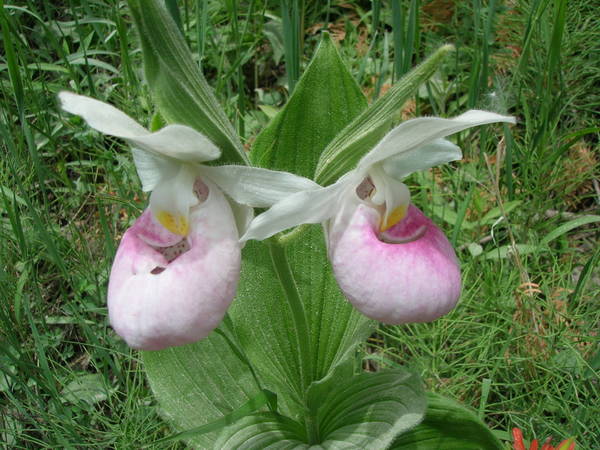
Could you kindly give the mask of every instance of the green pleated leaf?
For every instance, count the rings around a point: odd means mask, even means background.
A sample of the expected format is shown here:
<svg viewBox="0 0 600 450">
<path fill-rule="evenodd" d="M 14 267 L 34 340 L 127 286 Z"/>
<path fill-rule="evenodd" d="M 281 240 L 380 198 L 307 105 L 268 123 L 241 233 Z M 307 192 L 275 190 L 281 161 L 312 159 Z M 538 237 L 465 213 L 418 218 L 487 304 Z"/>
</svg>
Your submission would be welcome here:
<svg viewBox="0 0 600 450">
<path fill-rule="evenodd" d="M 395 369 L 372 373 L 363 373 L 352 376 L 334 377 L 322 383 L 314 383 L 309 392 L 309 408 L 317 411 L 316 416 L 319 427 L 319 438 L 325 448 L 385 449 L 393 442 L 394 438 L 416 426 L 424 417 L 426 406 L 426 397 L 419 377 L 413 373 L 404 369 Z"/>
<path fill-rule="evenodd" d="M 173 426 L 176 431 L 185 432 L 221 420 L 226 416 L 237 417 L 264 395 L 244 357 L 232 344 L 232 336 L 226 338 L 224 325 L 218 332 L 213 332 L 205 339 L 194 344 L 157 351 L 142 352 L 143 360 L 151 387 L 159 403 L 161 413 Z M 183 436 L 191 445 L 202 448 L 212 448 L 219 431 L 214 429 L 210 432 Z"/>
<path fill-rule="evenodd" d="M 300 424 L 280 415 L 272 413 L 261 413 L 247 416 L 224 430 L 222 432 L 214 445 L 214 449 L 225 449 L 248 450 L 263 449 L 268 448 L 272 450 L 295 449 L 305 449 L 309 447 L 306 443 L 304 436 L 304 430 Z"/>
<path fill-rule="evenodd" d="M 235 131 L 199 69 L 177 26 L 172 17 L 159 0 L 127 0 L 138 31 L 143 55 L 145 76 L 154 100 L 162 114 L 168 122 L 188 125 L 209 137 L 224 152 L 220 161 L 247 164 L 248 160 Z"/>
<path fill-rule="evenodd" d="M 303 370 L 306 370 L 301 361 L 301 350 L 302 344 L 299 340 L 303 330 L 297 330 L 291 310 L 285 297 L 285 292 L 274 271 L 268 243 L 249 241 L 243 251 L 241 277 L 236 298 L 229 311 L 236 328 L 237 335 L 248 356 L 266 384 L 266 388 L 280 394 L 279 407 L 288 415 L 302 403 Z"/>
<path fill-rule="evenodd" d="M 215 448 L 255 449 L 259 448 L 292 449 L 383 449 L 387 448 L 397 435 L 412 428 L 422 420 L 426 405 L 425 395 L 418 377 L 406 370 L 392 370 L 378 373 L 365 373 L 353 376 L 334 377 L 323 383 L 316 383 L 310 389 L 308 398 L 309 406 L 315 413 L 314 419 L 318 421 L 317 431 L 308 436 L 305 428 L 290 419 L 271 413 L 256 414 L 243 418 L 222 431 Z"/>
<path fill-rule="evenodd" d="M 257 397 L 253 398 L 234 411 L 214 421 L 204 425 L 181 432 L 175 434 L 159 440 L 153 443 L 153 447 L 169 442 L 181 440 L 190 440 L 198 437 L 199 435 L 214 432 L 219 432 L 225 427 L 246 416 L 250 415 L 266 405 L 271 404 L 276 405 L 276 395 L 269 391 L 263 391 Z"/>
<path fill-rule="evenodd" d="M 286 392 L 292 394 L 279 396 L 282 412 L 301 421 L 304 393 L 311 383 L 324 377 L 351 353 L 356 344 L 364 340 L 373 329 L 373 323 L 355 311 L 342 296 L 333 277 L 327 256 L 322 229 L 318 226 L 310 226 L 296 239 L 284 247 L 276 244 L 276 238 L 269 243 L 250 242 L 243 250 L 242 273 L 236 301 L 230 310 L 241 344 L 266 383 L 265 387 L 279 393 Z M 321 44 L 287 104 L 258 138 L 251 153 L 253 163 L 266 167 L 291 171 L 311 177 L 321 152 L 333 137 L 351 121 L 366 105 L 365 99 L 343 63 L 328 35 L 324 35 Z M 289 301 L 290 297 L 299 298 L 300 314 L 306 319 L 299 322 Z"/>
<path fill-rule="evenodd" d="M 326 253 L 321 227 L 313 226 L 285 250 L 273 240 L 266 242 L 250 241 L 243 250 L 242 272 L 237 297 L 230 311 L 240 341 L 253 365 L 260 374 L 266 388 L 277 392 L 282 412 L 298 420 L 302 420 L 304 392 L 313 381 L 321 379 L 349 356 L 357 344 L 365 340 L 374 328 L 374 324 L 351 307 L 341 294 L 333 277 Z M 297 296 L 307 319 L 304 324 L 296 322 L 288 296 Z"/>
<path fill-rule="evenodd" d="M 473 412 L 456 402 L 437 394 L 429 393 L 427 409 L 423 422 L 398 438 L 390 448 L 394 450 L 406 449 L 415 450 L 502 450 L 504 447 L 491 431 Z"/>
<path fill-rule="evenodd" d="M 293 94 L 285 106 L 257 138 L 251 152 L 251 161 L 258 166 L 274 169 L 289 171 L 312 179 L 321 152 L 334 136 L 367 106 L 366 101 L 354 79 L 341 59 L 329 35 L 324 33 L 323 38 L 313 58 L 296 87 Z"/>
<path fill-rule="evenodd" d="M 319 184 L 326 185 L 333 183 L 342 175 L 355 167 L 361 157 L 374 147 L 377 143 L 389 130 L 393 117 L 407 100 L 415 93 L 419 86 L 430 78 L 442 63 L 445 56 L 455 48 L 451 45 L 444 45 L 422 63 L 399 80 L 387 93 L 359 115 L 340 133 L 329 144 L 320 157 L 314 178 Z"/>
<path fill-rule="evenodd" d="M 329 374 L 332 369 L 345 360 L 357 344 L 363 342 L 375 331 L 376 323 L 354 309 L 342 294 L 334 277 L 327 253 L 323 230 L 320 225 L 312 225 L 297 239 L 291 242 L 286 251 L 297 284 L 303 287 L 302 298 L 309 323 L 311 350 L 314 358 L 311 364 L 313 371 L 313 380 L 319 380 Z"/>
</svg>

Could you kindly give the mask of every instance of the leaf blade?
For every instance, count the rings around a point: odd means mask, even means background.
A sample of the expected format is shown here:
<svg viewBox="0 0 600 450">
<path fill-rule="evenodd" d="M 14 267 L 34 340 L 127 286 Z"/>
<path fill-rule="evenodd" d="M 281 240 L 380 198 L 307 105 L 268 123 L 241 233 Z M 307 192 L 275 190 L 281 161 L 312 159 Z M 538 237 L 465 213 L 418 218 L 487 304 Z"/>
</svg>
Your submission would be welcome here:
<svg viewBox="0 0 600 450">
<path fill-rule="evenodd" d="M 154 100 L 157 104 L 162 114 L 169 122 L 187 125 L 203 133 L 223 151 L 222 161 L 235 163 L 248 164 L 248 159 L 236 133 L 208 84 L 195 64 L 191 53 L 170 14 L 157 0 L 128 0 L 128 4 L 138 31 L 144 60 L 144 72 Z"/>
<path fill-rule="evenodd" d="M 316 410 L 319 422 L 319 433 L 309 437 L 299 423 L 279 414 L 269 413 L 261 413 L 247 416 L 223 430 L 215 444 L 215 448 L 239 448 L 243 449 L 264 448 L 321 448 L 325 449 L 344 448 L 378 449 L 387 447 L 396 435 L 418 424 L 424 415 L 426 406 L 425 395 L 417 376 L 404 369 L 398 369 L 372 373 L 363 373 L 353 376 L 345 376 L 347 372 L 342 371 L 322 382 L 313 384 L 309 390 L 308 399 L 309 408 Z"/>
<path fill-rule="evenodd" d="M 263 392 L 245 358 L 233 345 L 232 341 L 225 332 L 219 333 L 213 332 L 205 339 L 194 344 L 157 351 L 142 352 L 142 358 L 150 385 L 165 417 L 174 426 L 175 430 L 185 431 L 209 424 L 233 413 L 257 397 Z M 203 434 L 198 434 L 184 438 L 192 445 L 202 447 L 211 447 L 217 436 L 216 431 Z"/>
<path fill-rule="evenodd" d="M 396 436 L 414 427 L 422 420 L 426 407 L 426 402 L 420 379 L 410 371 L 403 369 L 395 369 L 372 373 L 363 373 L 348 377 L 331 376 L 328 380 L 314 384 L 309 392 L 309 406 L 316 409 L 320 432 L 324 447 L 329 448 L 341 443 L 350 444 L 360 448 L 376 449 L 388 447 Z"/>
<path fill-rule="evenodd" d="M 245 450 L 249 450 L 266 448 L 279 450 L 284 449 L 299 449 L 308 448 L 308 445 L 304 442 L 302 427 L 297 423 L 277 414 L 271 413 L 262 413 L 247 416 L 223 430 L 214 444 L 214 448 L 221 448 Z"/>
<path fill-rule="evenodd" d="M 169 442 L 192 438 L 202 434 L 218 431 L 244 417 L 253 413 L 258 409 L 276 400 L 276 395 L 269 391 L 264 390 L 255 397 L 251 399 L 229 414 L 225 415 L 214 421 L 204 425 L 172 435 L 154 442 L 153 446 Z"/>
<path fill-rule="evenodd" d="M 410 449 L 419 450 L 502 450 L 504 446 L 476 415 L 465 407 L 454 401 L 437 394 L 427 393 L 428 403 L 424 421 L 395 440 L 390 450 Z"/>
<path fill-rule="evenodd" d="M 326 185 L 333 183 L 342 175 L 355 167 L 360 158 L 365 154 L 384 136 L 392 122 L 392 117 L 410 96 L 414 94 L 419 85 L 431 77 L 448 52 L 455 50 L 453 46 L 446 44 L 400 80 L 382 97 L 358 116 L 331 141 L 321 155 L 315 173 L 315 179 L 319 184 Z"/>
<path fill-rule="evenodd" d="M 366 107 L 366 100 L 342 60 L 328 34 L 324 34 L 323 38 L 304 74 L 296 86 L 293 94 L 285 106 L 262 132 L 257 138 L 251 152 L 251 161 L 261 167 L 289 171 L 302 176 L 312 178 L 318 160 L 322 150 L 347 123 Z"/>
</svg>

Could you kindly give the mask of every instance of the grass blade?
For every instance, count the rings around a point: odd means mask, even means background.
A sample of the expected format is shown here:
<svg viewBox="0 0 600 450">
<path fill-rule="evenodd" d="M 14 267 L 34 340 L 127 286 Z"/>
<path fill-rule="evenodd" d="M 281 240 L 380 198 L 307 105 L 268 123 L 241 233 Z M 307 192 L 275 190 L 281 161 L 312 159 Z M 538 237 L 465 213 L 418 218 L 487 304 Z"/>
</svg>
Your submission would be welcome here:
<svg viewBox="0 0 600 450">
<path fill-rule="evenodd" d="M 301 38 L 303 31 L 303 0 L 282 0 L 281 5 L 281 10 L 283 25 L 285 57 L 285 61 L 288 80 L 288 90 L 291 95 L 300 76 Z"/>
<path fill-rule="evenodd" d="M 543 245 L 547 244 L 571 230 L 584 225 L 593 223 L 600 222 L 600 216 L 596 215 L 589 215 L 587 216 L 583 216 L 569 221 L 553 230 L 553 231 L 547 234 L 540 242 Z"/>
</svg>

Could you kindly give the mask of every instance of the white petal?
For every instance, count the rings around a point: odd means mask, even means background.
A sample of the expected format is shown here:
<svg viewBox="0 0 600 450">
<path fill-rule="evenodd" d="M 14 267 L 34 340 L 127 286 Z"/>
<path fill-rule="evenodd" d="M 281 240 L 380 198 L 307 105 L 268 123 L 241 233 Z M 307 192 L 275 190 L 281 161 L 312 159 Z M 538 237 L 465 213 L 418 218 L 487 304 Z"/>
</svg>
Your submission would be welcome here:
<svg viewBox="0 0 600 450">
<path fill-rule="evenodd" d="M 194 193 L 194 183 L 197 176 L 194 172 L 193 168 L 186 165 L 181 165 L 179 171 L 175 177 L 170 179 L 162 180 L 156 185 L 150 196 L 150 208 L 154 216 L 158 222 L 171 232 L 185 237 L 189 232 L 190 223 L 189 218 L 190 208 L 200 202 Z"/>
<path fill-rule="evenodd" d="M 237 202 L 256 207 L 269 207 L 286 197 L 297 192 L 307 190 L 313 190 L 320 187 L 318 184 L 306 178 L 285 172 L 253 167 L 232 165 L 224 166 L 205 166 L 200 169 L 202 174 L 208 177 L 226 193 Z"/>
<path fill-rule="evenodd" d="M 339 201 L 338 199 L 345 185 L 339 182 L 327 187 L 298 192 L 287 197 L 275 204 L 267 211 L 254 218 L 245 234 L 241 237 L 241 241 L 251 240 L 249 239 L 263 240 L 279 232 L 303 223 L 320 223 L 333 216 L 336 212 L 335 206 Z"/>
<path fill-rule="evenodd" d="M 61 91 L 59 95 L 62 109 L 70 113 L 81 116 L 91 127 L 105 134 L 119 137 L 127 139 L 127 138 L 149 134 L 151 133 L 130 117 L 113 106 L 95 99 L 65 91 Z"/>
<path fill-rule="evenodd" d="M 453 161 L 462 159 L 462 153 L 460 148 L 454 144 L 444 139 L 436 139 L 436 140 L 418 148 L 414 151 L 407 152 L 392 156 L 381 163 L 385 173 L 394 178 L 400 180 L 414 172 L 427 169 L 433 167 Z"/>
<path fill-rule="evenodd" d="M 168 180 L 174 177 L 178 172 L 180 164 L 168 158 L 159 156 L 137 148 L 131 147 L 134 162 L 137 170 L 138 175 L 142 183 L 142 187 L 143 191 L 148 192 L 153 190 L 161 180 Z"/>
<path fill-rule="evenodd" d="M 221 152 L 207 137 L 189 127 L 181 125 L 170 125 L 152 134 L 130 117 L 111 105 L 94 99 L 64 91 L 58 94 L 62 108 L 66 111 L 80 116 L 93 128 L 105 134 L 125 139 L 135 147 L 151 152 L 184 161 L 199 162 L 211 160 L 218 158 Z"/>
<path fill-rule="evenodd" d="M 515 118 L 484 111 L 472 110 L 452 119 L 446 119 L 434 117 L 417 118 L 404 122 L 387 134 L 377 146 L 362 158 L 358 165 L 358 170 L 366 171 L 372 165 L 396 155 L 405 154 L 416 150 L 439 139 L 472 127 L 497 122 L 515 123 Z M 413 163 L 412 171 L 429 168 L 427 160 L 423 160 L 422 164 L 418 164 L 418 155 L 410 159 Z"/>
<path fill-rule="evenodd" d="M 137 137 L 127 138 L 133 145 L 142 149 L 182 161 L 193 162 L 202 162 L 216 159 L 220 156 L 221 152 L 207 137 L 189 127 L 175 124 L 176 125 L 169 125 L 154 133 Z"/>
</svg>

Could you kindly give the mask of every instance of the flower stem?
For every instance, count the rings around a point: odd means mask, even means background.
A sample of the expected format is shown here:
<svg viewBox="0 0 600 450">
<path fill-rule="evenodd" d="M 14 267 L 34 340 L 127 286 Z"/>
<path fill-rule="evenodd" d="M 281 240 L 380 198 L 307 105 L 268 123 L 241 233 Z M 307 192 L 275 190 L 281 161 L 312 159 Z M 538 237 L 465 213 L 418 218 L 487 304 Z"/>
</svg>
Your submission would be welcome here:
<svg viewBox="0 0 600 450">
<path fill-rule="evenodd" d="M 291 310 L 293 318 L 297 344 L 299 351 L 299 358 L 301 381 L 301 387 L 304 392 L 312 381 L 311 377 L 312 371 L 312 363 L 310 355 L 310 337 L 309 333 L 308 322 L 301 297 L 283 246 L 273 238 L 269 242 L 269 246 L 273 267 L 283 289 Z"/>
<path fill-rule="evenodd" d="M 268 241 L 271 258 L 274 270 L 284 291 L 286 300 L 287 300 L 291 310 L 294 323 L 296 343 L 298 349 L 300 377 L 301 382 L 300 387 L 300 398 L 305 399 L 308 388 L 313 381 L 313 376 L 311 350 L 311 340 L 307 317 L 297 284 L 285 252 L 285 247 L 278 239 L 274 238 Z M 310 443 L 317 443 L 318 438 L 317 425 L 314 417 L 312 417 L 307 408 L 307 413 L 305 418 L 305 422 L 307 437 Z"/>
</svg>

